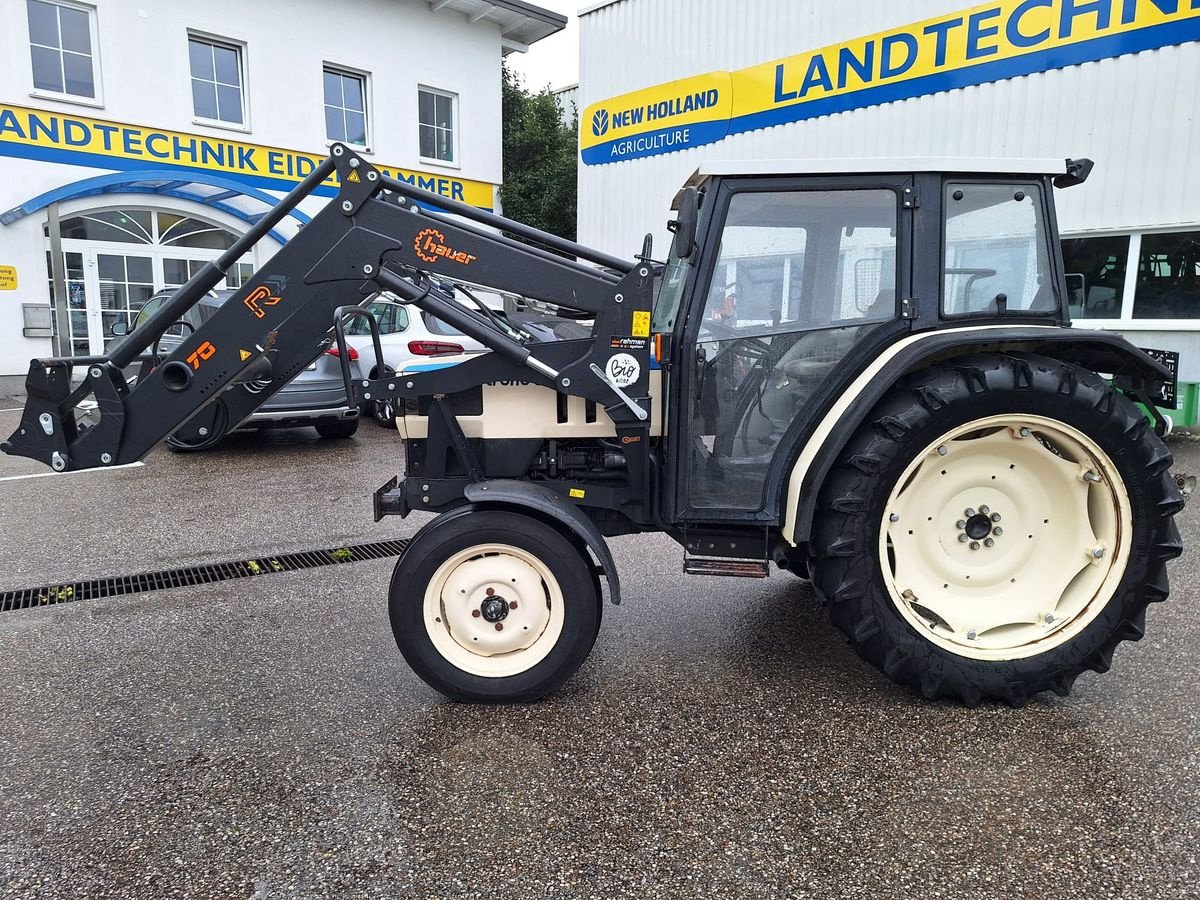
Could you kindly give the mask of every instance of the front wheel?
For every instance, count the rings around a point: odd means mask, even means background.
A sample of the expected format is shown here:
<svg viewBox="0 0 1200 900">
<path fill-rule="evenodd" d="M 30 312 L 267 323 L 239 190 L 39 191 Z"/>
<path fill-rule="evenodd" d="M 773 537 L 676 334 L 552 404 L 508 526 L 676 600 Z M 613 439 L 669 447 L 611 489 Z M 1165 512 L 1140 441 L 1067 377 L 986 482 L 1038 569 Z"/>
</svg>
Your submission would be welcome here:
<svg viewBox="0 0 1200 900">
<path fill-rule="evenodd" d="M 476 702 L 528 702 L 541 698 L 565 682 L 582 664 L 593 646 L 601 621 L 601 597 L 585 551 L 542 520 L 514 512 L 466 507 L 442 515 L 430 522 L 411 540 L 396 565 L 390 585 L 389 610 L 395 640 L 406 661 L 427 684 L 452 699 Z"/>
<path fill-rule="evenodd" d="M 1082 670 L 1107 671 L 1117 643 L 1142 637 L 1147 603 L 1167 598 L 1166 562 L 1182 550 L 1172 518 L 1183 502 L 1169 474 L 1171 456 L 1138 409 L 1095 374 L 1058 360 L 1016 354 L 972 357 L 921 372 L 884 399 L 848 445 L 823 488 L 814 536 L 814 583 L 828 602 L 833 620 L 862 655 L 896 681 L 919 688 L 929 697 L 949 696 L 973 705 L 988 697 L 1019 705 L 1043 689 L 1065 694 Z"/>
</svg>

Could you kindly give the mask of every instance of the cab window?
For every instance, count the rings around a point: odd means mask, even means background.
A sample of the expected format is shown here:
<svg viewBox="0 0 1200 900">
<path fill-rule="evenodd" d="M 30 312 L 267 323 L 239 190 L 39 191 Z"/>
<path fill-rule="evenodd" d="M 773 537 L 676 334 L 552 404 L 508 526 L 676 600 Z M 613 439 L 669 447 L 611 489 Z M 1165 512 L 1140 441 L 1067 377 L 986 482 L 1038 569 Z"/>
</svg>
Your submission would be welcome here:
<svg viewBox="0 0 1200 900">
<path fill-rule="evenodd" d="M 1041 187 L 1035 183 L 962 183 L 946 183 L 944 190 L 945 230 L 942 310 L 945 315 L 990 314 L 1007 311 L 1054 312 L 1058 307 L 1050 265 L 1049 236 L 1044 220 Z"/>
</svg>

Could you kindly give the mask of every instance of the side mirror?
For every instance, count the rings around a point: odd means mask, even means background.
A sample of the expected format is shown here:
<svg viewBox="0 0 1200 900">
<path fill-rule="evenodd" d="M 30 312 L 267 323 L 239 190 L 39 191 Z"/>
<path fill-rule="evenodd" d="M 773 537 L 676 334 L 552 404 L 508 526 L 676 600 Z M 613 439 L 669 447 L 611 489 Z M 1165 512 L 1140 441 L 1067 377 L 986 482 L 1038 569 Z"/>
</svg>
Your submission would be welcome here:
<svg viewBox="0 0 1200 900">
<path fill-rule="evenodd" d="M 130 330 L 130 323 L 124 319 L 117 319 L 111 324 L 110 329 L 111 334 L 115 336 L 124 336 L 128 334 Z"/>
<path fill-rule="evenodd" d="M 676 256 L 681 259 L 687 259 L 694 250 L 698 217 L 699 196 L 696 187 L 684 187 L 678 195 L 678 218 L 667 225 L 674 233 L 673 248 Z"/>
</svg>

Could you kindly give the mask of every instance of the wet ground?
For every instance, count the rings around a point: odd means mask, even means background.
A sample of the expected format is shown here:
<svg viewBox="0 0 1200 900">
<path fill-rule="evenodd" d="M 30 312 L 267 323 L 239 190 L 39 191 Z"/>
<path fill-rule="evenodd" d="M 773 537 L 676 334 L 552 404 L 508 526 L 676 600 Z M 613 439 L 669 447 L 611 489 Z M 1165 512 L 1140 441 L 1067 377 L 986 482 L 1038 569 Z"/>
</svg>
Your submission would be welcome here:
<svg viewBox="0 0 1200 900">
<path fill-rule="evenodd" d="M 1180 516 L 1187 552 L 1172 565 L 1173 597 L 1150 610 L 1146 639 L 1119 649 L 1109 674 L 1081 676 L 1070 698 L 1041 697 L 1022 710 L 932 703 L 892 685 L 858 659 L 827 623 L 810 590 L 785 573 L 763 581 L 684 577 L 677 546 L 658 536 L 614 539 L 626 602 L 609 608 L 593 655 L 564 691 L 528 707 L 474 707 L 446 703 L 408 671 L 391 638 L 384 601 L 391 562 L 369 562 L 0 615 L 0 897 L 404 898 L 409 897 L 1200 897 L 1200 566 L 1200 502 Z M 33 478 L 38 466 L 0 456 L 0 537 L 0 590 L 77 578 L 395 538 L 413 533 L 424 517 L 372 523 L 369 493 L 397 470 L 399 442 L 369 422 L 352 441 L 329 443 L 308 432 L 233 437 L 211 454 L 183 456 L 156 450 L 140 468 Z M 1200 471 L 1200 442 L 1174 441 L 1178 469 Z M 0 411 L 0 430 L 7 434 L 18 416 Z"/>
</svg>

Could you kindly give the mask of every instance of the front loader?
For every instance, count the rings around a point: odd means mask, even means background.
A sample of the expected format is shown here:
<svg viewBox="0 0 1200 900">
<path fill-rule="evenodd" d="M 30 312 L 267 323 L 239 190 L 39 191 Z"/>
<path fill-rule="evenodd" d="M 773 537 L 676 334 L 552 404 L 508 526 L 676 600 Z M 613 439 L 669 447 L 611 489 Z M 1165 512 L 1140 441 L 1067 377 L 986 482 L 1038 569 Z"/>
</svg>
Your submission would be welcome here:
<svg viewBox="0 0 1200 900">
<path fill-rule="evenodd" d="M 168 435 L 232 428 L 336 341 L 346 361 L 344 324 L 354 317 L 373 322 L 361 305 L 383 290 L 483 342 L 491 352 L 436 371 L 346 380 L 356 403 L 386 402 L 396 410 L 407 470 L 374 492 L 374 516 L 436 513 L 408 543 L 392 578 L 388 607 L 397 645 L 418 675 L 445 695 L 466 701 L 529 701 L 545 695 L 571 676 L 588 655 L 599 628 L 604 589 L 615 604 L 623 594 L 607 537 L 663 531 L 682 545 L 686 574 L 764 577 L 772 564 L 811 581 L 856 651 L 892 678 L 929 696 L 1022 703 L 1041 690 L 1065 693 L 1082 670 L 1106 671 L 1117 643 L 1142 637 L 1147 603 L 1167 598 L 1166 562 L 1182 551 L 1173 516 L 1183 505 L 1162 440 L 1175 388 L 1171 354 L 1141 351 L 1116 335 L 1070 328 L 1052 194 L 1087 178 L 1088 160 L 870 160 L 722 163 L 702 167 L 678 193 L 666 265 L 652 261 L 649 238 L 633 260 L 610 256 L 392 179 L 340 144 L 326 161 L 229 249 L 105 356 L 33 360 L 21 425 L 1 448 L 65 471 L 135 462 Z M 292 207 L 333 176 L 340 193 L 211 318 L 165 358 L 153 353 L 156 340 Z M 536 342 L 496 312 L 459 303 L 448 284 L 480 284 L 535 300 L 592 323 L 589 339 Z M 74 410 L 93 397 L 100 419 L 85 427 Z M 131 386 L 121 372 L 139 359 L 143 373 Z"/>
</svg>

